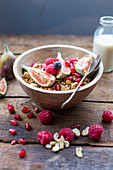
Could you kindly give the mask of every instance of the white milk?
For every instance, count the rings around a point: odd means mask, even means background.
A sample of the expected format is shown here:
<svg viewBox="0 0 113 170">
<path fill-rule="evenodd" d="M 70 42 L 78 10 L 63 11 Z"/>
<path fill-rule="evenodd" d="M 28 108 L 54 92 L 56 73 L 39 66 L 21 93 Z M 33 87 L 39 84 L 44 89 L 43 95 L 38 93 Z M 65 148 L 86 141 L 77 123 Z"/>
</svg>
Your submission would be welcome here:
<svg viewBox="0 0 113 170">
<path fill-rule="evenodd" d="M 113 69 L 113 35 L 111 34 L 103 34 L 105 35 L 100 35 L 95 37 L 94 39 L 93 46 L 93 51 L 96 55 L 100 55 L 104 66 L 104 71 L 106 72 L 107 70 L 112 71 Z"/>
</svg>

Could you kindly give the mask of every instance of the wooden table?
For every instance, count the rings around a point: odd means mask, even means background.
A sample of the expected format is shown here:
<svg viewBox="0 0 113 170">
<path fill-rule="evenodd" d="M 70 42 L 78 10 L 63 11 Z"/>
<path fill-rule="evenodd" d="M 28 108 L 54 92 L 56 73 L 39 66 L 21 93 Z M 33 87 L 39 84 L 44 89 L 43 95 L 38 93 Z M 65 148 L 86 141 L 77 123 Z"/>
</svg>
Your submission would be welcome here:
<svg viewBox="0 0 113 170">
<path fill-rule="evenodd" d="M 113 123 L 106 123 L 102 122 L 102 115 L 103 111 L 108 109 L 113 111 L 113 72 L 108 74 L 103 74 L 102 78 L 96 87 L 93 91 L 84 101 L 74 108 L 64 111 L 53 111 L 53 119 L 52 124 L 48 125 L 43 125 L 39 122 L 38 117 L 38 113 L 36 114 L 36 118 L 30 119 L 27 118 L 26 114 L 23 114 L 21 110 L 24 106 L 29 107 L 32 111 L 36 106 L 32 104 L 32 100 L 28 97 L 14 79 L 8 81 L 8 90 L 6 95 L 2 98 L 0 98 L 0 169 L 18 169 L 25 170 L 29 169 L 33 170 L 38 169 L 49 169 L 53 170 L 62 169 L 68 170 L 82 169 L 86 170 L 91 169 L 112 169 L 113 165 L 113 162 L 112 158 L 113 154 Z M 71 35 L 67 36 L 59 35 L 0 35 L 1 46 L 0 47 L 0 54 L 4 53 L 3 52 L 3 44 L 7 43 L 11 51 L 18 57 L 18 55 L 27 50 L 34 47 L 46 44 L 70 44 L 80 46 L 92 50 L 92 37 L 75 36 Z M 46 149 L 40 145 L 37 139 L 37 133 L 43 130 L 47 130 L 53 133 L 58 132 L 63 128 L 67 127 L 71 128 L 75 124 L 80 124 L 81 128 L 81 131 L 88 126 L 94 124 L 98 124 L 103 126 L 104 130 L 101 139 L 97 142 L 92 141 L 89 137 L 83 137 L 75 138 L 72 143 L 70 147 L 59 151 L 58 153 L 54 153 L 50 150 Z M 15 126 L 10 125 L 10 121 L 14 116 L 8 112 L 7 105 L 10 103 L 15 106 L 16 112 L 22 116 L 23 120 L 18 122 L 18 124 L 15 128 L 17 131 L 17 135 L 12 135 L 7 131 Z M 17 144 L 12 146 L 10 143 L 13 139 L 17 139 L 22 138 L 28 139 L 26 145 Z M 75 148 L 79 146 L 83 147 L 83 155 L 84 155 L 81 159 L 75 156 Z M 27 154 L 24 158 L 19 158 L 18 154 L 21 149 L 25 149 Z M 25 129 L 25 123 L 28 122 L 31 124 L 32 130 L 27 132 Z M 39 106 L 40 110 L 45 109 Z"/>
</svg>

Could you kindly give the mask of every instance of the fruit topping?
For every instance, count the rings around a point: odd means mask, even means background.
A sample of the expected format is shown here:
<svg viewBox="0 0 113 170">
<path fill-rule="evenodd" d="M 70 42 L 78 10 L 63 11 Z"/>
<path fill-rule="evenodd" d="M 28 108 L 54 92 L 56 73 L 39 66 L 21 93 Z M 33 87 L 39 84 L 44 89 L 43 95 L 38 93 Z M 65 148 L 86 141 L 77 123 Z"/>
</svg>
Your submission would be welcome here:
<svg viewBox="0 0 113 170">
<path fill-rule="evenodd" d="M 46 61 L 46 66 L 50 65 L 48 64 L 53 64 L 54 63 L 54 59 L 52 58 L 48 58 Z"/>
<path fill-rule="evenodd" d="M 93 61 L 93 56 L 89 55 L 88 55 L 86 56 L 85 56 L 80 59 L 79 59 L 77 63 L 75 63 L 74 67 L 75 65 L 75 68 L 76 72 L 82 75 L 83 77 L 90 69 L 91 65 Z"/>
<path fill-rule="evenodd" d="M 60 70 L 62 66 L 60 62 L 59 61 L 55 61 L 57 62 L 54 62 L 54 67 L 56 70 Z"/>
<path fill-rule="evenodd" d="M 7 83 L 5 79 L 6 78 L 2 78 L 0 81 L 0 97 L 6 94 L 7 88 Z"/>
<path fill-rule="evenodd" d="M 56 75 L 58 71 L 54 68 L 54 64 L 49 64 L 46 68 L 46 72 L 51 74 L 52 75 Z"/>
<path fill-rule="evenodd" d="M 111 122 L 113 119 L 113 115 L 111 111 L 109 110 L 107 110 L 103 112 L 102 117 L 103 121 L 107 122 Z"/>
<path fill-rule="evenodd" d="M 63 128 L 59 133 L 59 137 L 63 136 L 66 141 L 71 142 L 74 138 L 74 134 L 72 130 L 73 129 L 67 128 Z"/>
<path fill-rule="evenodd" d="M 101 138 L 101 135 L 103 131 L 103 127 L 99 125 L 93 125 L 89 127 L 89 136 L 92 140 L 97 141 Z"/>
<path fill-rule="evenodd" d="M 29 74 L 35 82 L 41 86 L 46 87 L 51 86 L 55 81 L 55 77 L 52 75 L 40 69 L 35 68 L 31 67 L 28 67 L 24 65 L 22 65 L 23 68 L 27 70 Z"/>
<path fill-rule="evenodd" d="M 41 111 L 38 117 L 41 123 L 46 124 L 50 123 L 52 120 L 52 112 L 49 110 L 44 110 L 42 111 Z"/>
<path fill-rule="evenodd" d="M 53 138 L 51 133 L 47 131 L 42 131 L 37 134 L 37 135 L 39 142 L 43 145 L 49 144 L 52 139 Z"/>
</svg>

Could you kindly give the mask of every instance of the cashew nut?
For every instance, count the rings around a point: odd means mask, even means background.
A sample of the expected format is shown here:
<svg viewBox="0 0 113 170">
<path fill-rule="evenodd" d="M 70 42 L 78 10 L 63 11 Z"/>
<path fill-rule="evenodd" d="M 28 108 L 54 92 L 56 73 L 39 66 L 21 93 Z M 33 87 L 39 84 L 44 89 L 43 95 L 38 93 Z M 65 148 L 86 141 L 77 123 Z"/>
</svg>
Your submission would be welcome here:
<svg viewBox="0 0 113 170">
<path fill-rule="evenodd" d="M 54 147 L 52 149 L 53 152 L 56 152 L 60 150 L 59 144 L 57 142 Z"/>
<path fill-rule="evenodd" d="M 75 155 L 76 153 L 76 156 L 80 158 L 83 157 L 83 152 L 82 154 L 83 149 L 81 147 L 77 147 L 76 150 Z"/>
<path fill-rule="evenodd" d="M 82 132 L 82 136 L 87 136 L 89 133 L 89 127 L 85 128 Z"/>
<path fill-rule="evenodd" d="M 50 144 L 46 144 L 45 146 L 47 149 L 51 149 L 52 146 Z"/>
<path fill-rule="evenodd" d="M 76 137 L 79 137 L 80 135 L 80 130 L 79 130 L 76 128 L 75 128 L 72 130 Z"/>
</svg>

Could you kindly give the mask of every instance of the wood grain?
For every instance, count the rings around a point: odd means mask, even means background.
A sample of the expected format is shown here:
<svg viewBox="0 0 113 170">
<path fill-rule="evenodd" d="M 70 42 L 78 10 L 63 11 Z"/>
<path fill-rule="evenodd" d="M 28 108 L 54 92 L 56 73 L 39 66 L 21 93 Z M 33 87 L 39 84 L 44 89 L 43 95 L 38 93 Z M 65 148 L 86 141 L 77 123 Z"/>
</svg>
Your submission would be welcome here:
<svg viewBox="0 0 113 170">
<path fill-rule="evenodd" d="M 60 169 L 64 170 L 76 170 L 82 169 L 86 170 L 91 169 L 98 170 L 102 169 L 106 170 L 108 169 L 112 169 L 113 161 L 112 163 L 113 152 L 113 148 L 109 148 L 103 147 L 104 148 L 96 147 L 83 147 L 83 157 L 81 158 L 76 157 L 75 152 L 75 148 L 79 146 L 77 146 L 66 148 L 65 149 L 58 152 L 59 153 L 54 153 L 50 150 L 46 149 L 42 146 L 34 144 L 35 145 L 19 145 L 19 144 L 12 146 L 9 144 L 4 144 L 2 143 L 0 148 L 1 158 L 0 164 L 1 168 L 0 169 L 5 169 L 16 170 L 14 169 L 21 170 L 19 169 L 24 170 L 43 170 L 41 169 L 50 170 L 56 170 Z M 20 149 L 25 149 L 27 155 L 23 158 L 19 158 L 18 154 L 22 150 Z"/>
</svg>

